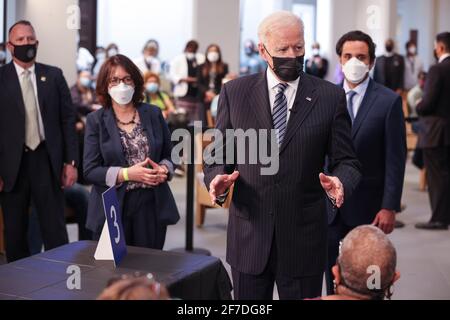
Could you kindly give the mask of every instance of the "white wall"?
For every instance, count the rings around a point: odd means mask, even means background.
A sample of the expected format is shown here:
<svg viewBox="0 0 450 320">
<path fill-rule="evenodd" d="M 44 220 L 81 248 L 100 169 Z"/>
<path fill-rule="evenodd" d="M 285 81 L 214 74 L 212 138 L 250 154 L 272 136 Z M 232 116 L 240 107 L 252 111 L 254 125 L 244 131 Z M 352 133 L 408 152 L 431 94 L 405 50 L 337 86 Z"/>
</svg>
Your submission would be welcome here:
<svg viewBox="0 0 450 320">
<path fill-rule="evenodd" d="M 119 47 L 120 52 L 133 59 L 140 56 L 144 45 L 146 41 L 152 38 L 157 40 L 160 45 L 160 58 L 163 60 L 170 60 L 183 51 L 187 41 L 191 40 L 192 36 L 192 0 L 115 0 L 98 0 L 98 20 L 97 41 L 100 46 L 106 46 L 114 41 Z"/>
<path fill-rule="evenodd" d="M 4 42 L 3 36 L 4 28 L 3 29 L 4 23 L 4 2 L 2 1 L 0 1 L 0 43 Z"/>
<path fill-rule="evenodd" d="M 445 32 L 450 32 L 450 20 L 449 16 L 450 10 L 450 0 L 435 0 L 436 2 L 436 11 L 437 15 L 436 24 L 436 33 Z"/>
<path fill-rule="evenodd" d="M 221 48 L 223 60 L 229 64 L 230 72 L 238 73 L 239 69 L 239 55 L 240 33 L 240 0 L 194 0 L 193 21 L 193 37 L 200 42 L 200 52 L 204 53 L 208 45 L 213 43 L 218 44 Z"/>
<path fill-rule="evenodd" d="M 62 69 L 69 85 L 73 84 L 76 80 L 76 66 L 75 66 L 77 46 L 76 37 L 79 31 L 69 29 L 67 23 L 71 16 L 67 13 L 67 9 L 74 4 L 78 4 L 77 0 L 18 0 L 10 2 L 12 6 L 15 2 L 15 13 L 14 17 L 10 15 L 8 26 L 15 21 L 25 19 L 30 21 L 34 25 L 39 43 L 39 47 L 37 60 L 42 63 L 53 65 Z"/>
</svg>

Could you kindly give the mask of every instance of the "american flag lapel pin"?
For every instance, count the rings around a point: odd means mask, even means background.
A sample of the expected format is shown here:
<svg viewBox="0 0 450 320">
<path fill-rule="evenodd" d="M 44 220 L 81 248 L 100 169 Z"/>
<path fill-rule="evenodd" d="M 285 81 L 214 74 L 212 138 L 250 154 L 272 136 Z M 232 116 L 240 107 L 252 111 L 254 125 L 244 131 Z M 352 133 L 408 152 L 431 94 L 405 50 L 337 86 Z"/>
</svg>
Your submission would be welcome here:
<svg viewBox="0 0 450 320">
<path fill-rule="evenodd" d="M 308 97 L 305 99 L 310 102 L 312 101 L 312 98 Z"/>
<path fill-rule="evenodd" d="M 44 76 L 41 77 L 41 82 L 46 82 L 47 78 Z"/>
</svg>

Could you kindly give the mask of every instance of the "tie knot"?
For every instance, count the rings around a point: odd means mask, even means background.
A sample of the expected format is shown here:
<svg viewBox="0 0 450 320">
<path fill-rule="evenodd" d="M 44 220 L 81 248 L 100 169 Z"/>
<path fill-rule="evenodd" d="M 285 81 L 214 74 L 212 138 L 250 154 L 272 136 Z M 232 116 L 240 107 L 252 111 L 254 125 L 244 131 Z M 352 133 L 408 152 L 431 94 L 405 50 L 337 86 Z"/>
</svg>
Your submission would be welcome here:
<svg viewBox="0 0 450 320">
<path fill-rule="evenodd" d="M 31 72 L 30 70 L 26 69 L 24 69 L 23 74 L 22 72 L 23 76 L 27 77 L 30 76 Z"/>
<path fill-rule="evenodd" d="M 277 92 L 280 93 L 285 93 L 283 92 L 287 89 L 288 85 L 285 83 L 279 83 L 277 86 Z"/>
<path fill-rule="evenodd" d="M 349 91 L 348 94 L 350 100 L 354 99 L 353 98 L 357 93 L 356 92 L 352 90 L 353 91 Z"/>
</svg>

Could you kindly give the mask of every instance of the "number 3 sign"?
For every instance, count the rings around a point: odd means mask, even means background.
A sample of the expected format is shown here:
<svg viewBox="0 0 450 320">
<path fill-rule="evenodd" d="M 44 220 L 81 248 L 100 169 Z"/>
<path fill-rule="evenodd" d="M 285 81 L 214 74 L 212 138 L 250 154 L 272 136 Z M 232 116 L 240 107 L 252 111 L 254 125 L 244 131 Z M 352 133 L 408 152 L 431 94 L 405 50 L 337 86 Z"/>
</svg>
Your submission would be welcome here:
<svg viewBox="0 0 450 320">
<path fill-rule="evenodd" d="M 116 191 L 114 186 L 102 194 L 104 211 L 106 219 L 98 245 L 94 256 L 96 260 L 113 260 L 116 267 L 118 266 L 127 253 L 122 224 L 121 213 Z"/>
</svg>

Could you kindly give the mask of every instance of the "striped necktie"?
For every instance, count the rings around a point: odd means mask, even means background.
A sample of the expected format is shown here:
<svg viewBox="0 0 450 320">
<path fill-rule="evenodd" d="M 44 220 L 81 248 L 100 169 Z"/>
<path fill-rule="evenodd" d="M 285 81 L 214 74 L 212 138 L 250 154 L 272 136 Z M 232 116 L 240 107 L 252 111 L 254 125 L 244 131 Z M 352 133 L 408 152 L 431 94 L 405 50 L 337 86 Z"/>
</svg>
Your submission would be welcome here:
<svg viewBox="0 0 450 320">
<path fill-rule="evenodd" d="M 286 83 L 281 83 L 276 86 L 277 93 L 275 99 L 273 111 L 273 120 L 274 128 L 277 133 L 278 145 L 281 146 L 286 132 L 287 124 L 287 115 L 288 111 L 287 104 L 287 99 L 284 93 L 288 86 Z"/>
<path fill-rule="evenodd" d="M 348 97 L 348 110 L 352 123 L 353 123 L 355 119 L 354 110 L 354 98 L 357 93 L 354 91 L 350 91 L 347 93 Z"/>
</svg>

